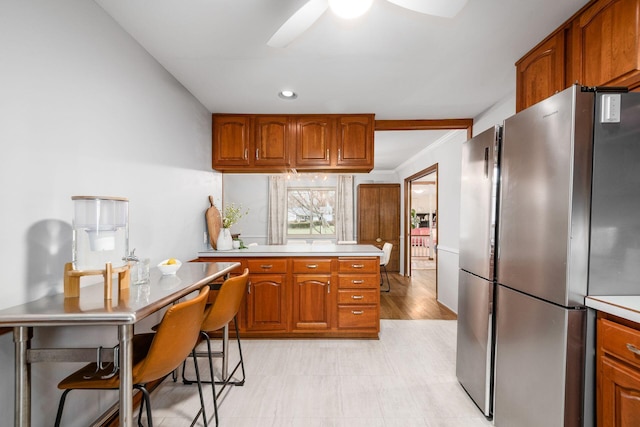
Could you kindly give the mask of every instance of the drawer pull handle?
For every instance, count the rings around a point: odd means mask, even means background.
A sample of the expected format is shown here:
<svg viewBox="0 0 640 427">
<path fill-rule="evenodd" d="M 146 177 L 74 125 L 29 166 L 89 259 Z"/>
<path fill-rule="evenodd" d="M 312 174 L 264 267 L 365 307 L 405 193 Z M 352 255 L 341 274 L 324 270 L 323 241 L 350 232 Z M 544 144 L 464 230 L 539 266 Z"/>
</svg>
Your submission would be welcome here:
<svg viewBox="0 0 640 427">
<path fill-rule="evenodd" d="M 364 314 L 364 311 L 360 310 L 352 310 L 352 314 L 355 315 L 360 315 Z"/>
<path fill-rule="evenodd" d="M 362 300 L 364 298 L 363 295 L 352 295 L 352 297 L 351 298 L 355 300 Z"/>
<path fill-rule="evenodd" d="M 306 267 L 310 269 L 314 269 L 318 267 L 318 265 L 316 264 L 307 264 Z"/>
<path fill-rule="evenodd" d="M 626 345 L 627 349 L 636 355 L 640 356 L 640 349 L 632 344 L 628 343 Z"/>
<path fill-rule="evenodd" d="M 364 265 L 362 264 L 352 264 L 352 268 L 356 268 L 359 269 L 364 268 Z"/>
<path fill-rule="evenodd" d="M 364 282 L 364 280 L 352 280 L 352 283 L 355 284 L 363 284 Z"/>
<path fill-rule="evenodd" d="M 274 266 L 270 265 L 261 265 L 259 266 L 263 269 L 270 269 Z"/>
</svg>

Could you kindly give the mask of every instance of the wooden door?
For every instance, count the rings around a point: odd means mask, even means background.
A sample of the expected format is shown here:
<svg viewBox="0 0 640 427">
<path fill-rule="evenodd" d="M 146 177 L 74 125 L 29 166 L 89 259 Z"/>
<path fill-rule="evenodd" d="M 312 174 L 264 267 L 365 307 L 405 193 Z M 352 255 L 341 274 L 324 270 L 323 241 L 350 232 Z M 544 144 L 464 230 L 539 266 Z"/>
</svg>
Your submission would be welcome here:
<svg viewBox="0 0 640 427">
<path fill-rule="evenodd" d="M 373 137 L 374 123 L 372 115 L 363 115 L 361 116 L 343 116 L 338 118 L 337 143 L 337 156 L 336 165 L 339 167 L 360 167 L 365 166 L 373 168 Z"/>
<path fill-rule="evenodd" d="M 381 248 L 385 242 L 393 243 L 393 247 L 389 264 L 387 266 L 387 270 L 397 272 L 400 266 L 400 184 L 360 184 L 358 188 L 358 242 L 364 244 L 372 244 Z"/>
<path fill-rule="evenodd" d="M 291 133 L 292 125 L 288 116 L 257 116 L 255 120 L 255 127 L 256 131 L 255 140 L 254 164 L 257 166 L 290 166 L 290 157 Z"/>
<path fill-rule="evenodd" d="M 247 331 L 287 331 L 285 283 L 286 275 L 282 274 L 250 274 L 249 278 L 250 282 L 249 290 L 247 296 Z"/>
<path fill-rule="evenodd" d="M 213 137 L 212 145 L 213 157 L 213 168 L 220 166 L 247 166 L 251 163 L 249 158 L 251 131 L 251 118 L 248 116 L 239 116 L 213 115 L 212 123 L 213 127 L 212 131 Z"/>
<path fill-rule="evenodd" d="M 334 149 L 335 137 L 335 118 L 326 116 L 304 116 L 297 119 L 296 130 L 296 167 L 329 167 L 331 164 L 331 153 Z"/>
<path fill-rule="evenodd" d="M 529 53 L 516 63 L 517 80 L 516 95 L 516 111 L 520 111 L 544 99 L 565 88 L 565 32 L 561 30 Z"/>
</svg>

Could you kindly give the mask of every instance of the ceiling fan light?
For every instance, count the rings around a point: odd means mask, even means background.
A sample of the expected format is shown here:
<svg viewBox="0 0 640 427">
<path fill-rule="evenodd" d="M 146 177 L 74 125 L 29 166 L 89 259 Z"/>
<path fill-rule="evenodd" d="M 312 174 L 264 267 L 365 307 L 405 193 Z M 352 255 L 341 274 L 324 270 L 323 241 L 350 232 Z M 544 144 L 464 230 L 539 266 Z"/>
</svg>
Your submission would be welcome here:
<svg viewBox="0 0 640 427">
<path fill-rule="evenodd" d="M 368 11 L 374 0 L 328 0 L 329 6 L 332 12 L 344 19 L 353 19 L 361 16 Z"/>
</svg>

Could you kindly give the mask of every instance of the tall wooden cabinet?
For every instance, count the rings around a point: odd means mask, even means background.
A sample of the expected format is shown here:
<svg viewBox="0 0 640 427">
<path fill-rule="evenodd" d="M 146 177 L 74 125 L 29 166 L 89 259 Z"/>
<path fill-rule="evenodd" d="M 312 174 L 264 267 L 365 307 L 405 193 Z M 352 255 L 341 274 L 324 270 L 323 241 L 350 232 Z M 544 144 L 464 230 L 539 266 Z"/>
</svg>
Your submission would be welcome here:
<svg viewBox="0 0 640 427">
<path fill-rule="evenodd" d="M 358 189 L 358 199 L 357 203 L 358 217 L 358 243 L 363 244 L 371 244 L 381 248 L 386 241 L 393 244 L 390 261 L 387 267 L 387 271 L 399 271 L 400 265 L 400 192 L 400 184 L 359 184 Z"/>
<path fill-rule="evenodd" d="M 516 63 L 517 78 L 516 89 L 516 110 L 519 111 L 540 101 L 576 83 L 586 86 L 624 86 L 632 90 L 640 88 L 640 0 L 592 0 L 560 27 L 535 47 Z"/>
</svg>

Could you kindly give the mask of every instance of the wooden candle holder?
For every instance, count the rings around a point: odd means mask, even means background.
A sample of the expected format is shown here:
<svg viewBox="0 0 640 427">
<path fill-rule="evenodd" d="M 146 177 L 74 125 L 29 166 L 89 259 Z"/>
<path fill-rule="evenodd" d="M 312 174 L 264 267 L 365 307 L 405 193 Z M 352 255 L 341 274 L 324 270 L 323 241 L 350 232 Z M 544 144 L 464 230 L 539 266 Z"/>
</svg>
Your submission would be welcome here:
<svg viewBox="0 0 640 427">
<path fill-rule="evenodd" d="M 102 275 L 104 278 L 104 300 L 112 300 L 112 275 L 118 273 L 118 290 L 119 294 L 125 289 L 130 288 L 130 266 L 127 264 L 121 267 L 113 268 L 111 263 L 105 263 L 105 270 L 73 270 L 73 263 L 66 263 L 64 270 L 64 298 L 75 298 L 80 296 L 80 277 L 87 276 Z"/>
</svg>

